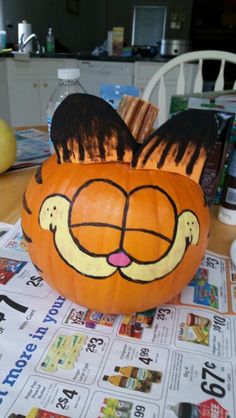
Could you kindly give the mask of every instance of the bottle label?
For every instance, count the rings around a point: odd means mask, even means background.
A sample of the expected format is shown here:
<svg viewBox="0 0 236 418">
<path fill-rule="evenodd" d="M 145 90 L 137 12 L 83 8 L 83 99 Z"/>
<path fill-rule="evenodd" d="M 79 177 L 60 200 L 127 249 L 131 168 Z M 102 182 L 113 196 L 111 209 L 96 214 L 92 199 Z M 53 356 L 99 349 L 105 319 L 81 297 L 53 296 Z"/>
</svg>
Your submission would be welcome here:
<svg viewBox="0 0 236 418">
<path fill-rule="evenodd" d="M 232 188 L 233 187 L 228 187 L 226 195 L 225 200 L 226 203 L 236 205 L 236 189 Z"/>
<path fill-rule="evenodd" d="M 47 41 L 47 52 L 53 53 L 54 51 L 55 53 L 55 45 L 53 41 Z"/>
<path fill-rule="evenodd" d="M 149 373 L 148 370 L 141 368 L 140 367 L 137 373 L 137 379 L 141 380 L 145 380 L 149 377 Z"/>
<path fill-rule="evenodd" d="M 133 390 L 139 390 L 139 389 L 141 386 L 138 380 L 133 378 L 128 378 L 125 385 L 125 388 Z"/>
<path fill-rule="evenodd" d="M 236 151 L 234 150 L 232 154 L 231 159 L 229 165 L 229 167 L 228 174 L 233 177 L 236 177 Z"/>
<path fill-rule="evenodd" d="M 50 137 L 51 124 L 52 120 L 53 119 L 48 117 L 47 121 L 48 123 L 48 131 Z"/>
<path fill-rule="evenodd" d="M 49 140 L 48 138 L 49 142 L 49 145 L 51 154 L 54 154 L 55 153 L 55 149 L 52 141 L 51 138 L 50 134 L 51 130 L 51 126 L 52 118 L 47 117 L 49 118 L 47 120 L 48 124 L 48 128 Z"/>
</svg>

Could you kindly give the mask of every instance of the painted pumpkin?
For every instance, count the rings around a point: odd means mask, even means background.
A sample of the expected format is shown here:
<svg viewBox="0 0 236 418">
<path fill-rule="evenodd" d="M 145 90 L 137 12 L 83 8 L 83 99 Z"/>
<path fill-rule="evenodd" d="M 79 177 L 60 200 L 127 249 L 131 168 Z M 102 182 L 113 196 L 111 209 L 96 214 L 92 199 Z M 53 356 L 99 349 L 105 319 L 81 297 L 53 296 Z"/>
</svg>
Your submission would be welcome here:
<svg viewBox="0 0 236 418">
<path fill-rule="evenodd" d="M 63 296 L 79 304 L 95 310 L 110 313 L 124 313 L 147 310 L 170 300 L 191 280 L 199 266 L 207 245 L 209 230 L 209 215 L 202 191 L 198 183 L 204 159 L 207 153 L 206 130 L 215 136 L 215 122 L 207 111 L 186 111 L 178 115 L 157 130 L 140 148 L 124 122 L 112 107 L 103 100 L 93 96 L 75 94 L 68 97 L 55 112 L 51 130 L 56 153 L 41 165 L 27 187 L 24 197 L 22 216 L 22 227 L 32 261 L 44 279 Z"/>
</svg>

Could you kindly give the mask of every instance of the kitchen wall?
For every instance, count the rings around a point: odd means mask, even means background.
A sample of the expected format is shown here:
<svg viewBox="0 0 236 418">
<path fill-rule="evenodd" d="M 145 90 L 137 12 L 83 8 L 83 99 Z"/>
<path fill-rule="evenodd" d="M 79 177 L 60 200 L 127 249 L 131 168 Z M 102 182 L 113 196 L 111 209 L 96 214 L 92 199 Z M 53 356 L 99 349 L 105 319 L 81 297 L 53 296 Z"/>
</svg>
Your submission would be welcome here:
<svg viewBox="0 0 236 418">
<path fill-rule="evenodd" d="M 75 2 L 70 2 L 66 0 L 3 0 L 4 4 L 4 11 L 6 27 L 8 38 L 8 42 L 13 43 L 17 43 L 18 33 L 18 23 L 24 19 L 32 24 L 32 31 L 38 35 L 41 44 L 45 46 L 46 40 L 46 35 L 49 27 L 52 27 L 56 36 L 57 40 L 71 51 L 78 51 L 82 49 L 86 49 L 91 50 L 99 43 L 104 41 L 106 33 L 106 0 L 79 0 Z M 67 6 L 69 3 L 74 4 L 78 3 L 78 14 L 69 12 Z"/>
<path fill-rule="evenodd" d="M 45 45 L 47 31 L 49 27 L 53 27 L 54 32 L 58 41 L 71 51 L 76 52 L 81 51 L 91 51 L 98 45 L 102 44 L 106 38 L 107 30 L 111 30 L 113 26 L 124 26 L 125 30 L 125 43 L 129 45 L 131 43 L 132 23 L 133 9 L 134 5 L 168 5 L 166 37 L 179 38 L 188 38 L 191 16 L 192 0 L 151 0 L 147 1 L 141 0 L 32 0 L 2 0 L 4 7 L 5 22 L 8 38 L 8 42 L 12 44 L 17 43 L 18 33 L 18 23 L 24 19 L 32 24 L 32 29 L 38 36 L 42 45 Z M 170 24 L 170 20 L 174 13 L 182 10 L 184 18 L 183 26 L 181 30 L 171 29 Z M 73 6 L 78 6 L 78 14 L 68 11 L 68 5 Z"/>
<path fill-rule="evenodd" d="M 39 36 L 41 44 L 45 45 L 48 28 L 53 27 L 57 40 L 72 52 L 84 51 L 83 52 L 91 51 L 97 46 L 102 44 L 106 38 L 107 30 L 111 30 L 113 26 L 122 26 L 126 29 L 124 35 L 127 46 L 131 44 L 133 5 L 163 5 L 168 7 L 165 32 L 165 38 L 180 39 L 192 38 L 194 49 L 223 49 L 235 52 L 236 45 L 235 41 L 236 33 L 236 0 L 230 0 L 176 0 L 0 0 L 0 11 L 2 4 L 4 9 L 4 20 L 8 37 L 8 42 L 12 44 L 17 43 L 18 33 L 18 23 L 24 19 L 31 23 L 33 31 Z M 68 11 L 68 6 L 75 10 Z M 0 26 L 2 21 L 1 12 L 0 14 Z M 214 14 L 212 8 L 214 2 Z M 78 6 L 78 12 L 74 9 Z"/>
<path fill-rule="evenodd" d="M 211 47 L 236 53 L 236 0 L 214 0 L 214 7 L 212 0 L 195 0 L 193 5 L 191 29 L 190 35 L 193 40 L 193 45 L 194 49 L 211 49 Z M 214 8 L 214 14 L 213 11 L 213 6 Z"/>
<path fill-rule="evenodd" d="M 189 38 L 191 19 L 193 0 L 150 0 L 146 1 L 142 0 L 134 0 L 131 2 L 131 6 L 132 10 L 135 5 L 141 5 L 148 6 L 146 5 L 161 6 L 166 6 L 167 10 L 165 26 L 164 33 L 164 38 L 171 39 L 187 39 Z"/>
</svg>

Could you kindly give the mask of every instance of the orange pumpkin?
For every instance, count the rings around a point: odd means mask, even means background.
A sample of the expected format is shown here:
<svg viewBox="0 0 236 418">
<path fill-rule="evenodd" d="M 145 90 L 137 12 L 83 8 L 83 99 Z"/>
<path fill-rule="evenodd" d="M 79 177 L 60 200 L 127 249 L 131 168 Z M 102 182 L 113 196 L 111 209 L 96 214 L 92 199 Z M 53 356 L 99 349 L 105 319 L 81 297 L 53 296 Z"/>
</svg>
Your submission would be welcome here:
<svg viewBox="0 0 236 418">
<path fill-rule="evenodd" d="M 193 174 L 199 175 L 199 170 L 193 170 L 204 154 L 202 144 L 188 176 L 184 151 L 180 164 L 173 163 L 173 172 L 169 171 L 170 160 L 166 158 L 167 172 L 163 156 L 163 140 L 153 147 L 153 141 L 164 137 L 163 131 L 158 130 L 139 150 L 129 130 L 110 105 L 100 99 L 87 95 L 71 95 L 58 108 L 53 119 L 52 132 L 56 153 L 43 163 L 31 180 L 25 192 L 22 216 L 22 227 L 32 261 L 46 281 L 63 296 L 79 304 L 95 310 L 110 313 L 126 313 L 145 310 L 166 302 L 177 294 L 191 280 L 200 264 L 206 248 L 209 231 L 209 215 L 202 191 Z M 156 161 L 156 149 L 161 146 L 162 152 Z M 176 142 L 172 148 L 177 159 Z M 157 169 L 156 164 L 162 165 L 162 169 Z M 152 165 L 146 169 L 147 162 Z"/>
</svg>

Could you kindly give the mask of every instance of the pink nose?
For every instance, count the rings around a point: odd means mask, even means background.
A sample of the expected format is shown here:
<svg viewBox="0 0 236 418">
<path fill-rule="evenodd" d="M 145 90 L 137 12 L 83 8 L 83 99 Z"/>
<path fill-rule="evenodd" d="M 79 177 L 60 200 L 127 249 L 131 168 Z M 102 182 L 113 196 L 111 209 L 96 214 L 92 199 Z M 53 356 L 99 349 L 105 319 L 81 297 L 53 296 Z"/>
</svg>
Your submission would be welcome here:
<svg viewBox="0 0 236 418">
<path fill-rule="evenodd" d="M 128 266 L 131 262 L 131 259 L 122 251 L 118 251 L 113 253 L 108 256 L 108 260 L 109 264 L 110 264 L 116 267 L 124 267 Z"/>
</svg>

